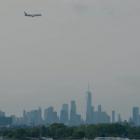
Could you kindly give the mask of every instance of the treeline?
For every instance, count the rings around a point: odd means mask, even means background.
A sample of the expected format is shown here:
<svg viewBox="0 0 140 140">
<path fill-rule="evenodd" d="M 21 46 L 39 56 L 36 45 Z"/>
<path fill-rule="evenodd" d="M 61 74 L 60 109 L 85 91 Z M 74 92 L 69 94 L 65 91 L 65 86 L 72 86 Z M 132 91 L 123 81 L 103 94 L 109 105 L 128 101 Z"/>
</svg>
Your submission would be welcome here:
<svg viewBox="0 0 140 140">
<path fill-rule="evenodd" d="M 53 124 L 49 126 L 48 127 L 44 126 L 28 128 L 29 127 L 21 128 L 9 128 L 1 129 L 0 131 L 0 135 L 4 137 L 18 139 L 27 139 L 33 137 L 31 138 L 50 137 L 56 139 L 79 139 L 84 138 L 93 139 L 96 137 L 123 137 L 133 139 L 140 139 L 140 127 L 131 127 L 130 125 L 126 124 L 107 124 L 89 125 L 73 126 L 66 126 L 63 124 Z"/>
</svg>

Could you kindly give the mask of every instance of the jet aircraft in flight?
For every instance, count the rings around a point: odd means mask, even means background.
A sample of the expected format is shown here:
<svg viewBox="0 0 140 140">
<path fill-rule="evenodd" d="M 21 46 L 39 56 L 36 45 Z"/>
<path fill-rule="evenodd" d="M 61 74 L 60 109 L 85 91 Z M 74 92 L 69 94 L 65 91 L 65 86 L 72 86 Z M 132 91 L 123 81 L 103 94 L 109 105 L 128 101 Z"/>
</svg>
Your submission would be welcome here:
<svg viewBox="0 0 140 140">
<path fill-rule="evenodd" d="M 25 12 L 24 11 L 24 15 L 30 17 L 35 17 L 42 16 L 42 14 L 29 14 Z"/>
</svg>

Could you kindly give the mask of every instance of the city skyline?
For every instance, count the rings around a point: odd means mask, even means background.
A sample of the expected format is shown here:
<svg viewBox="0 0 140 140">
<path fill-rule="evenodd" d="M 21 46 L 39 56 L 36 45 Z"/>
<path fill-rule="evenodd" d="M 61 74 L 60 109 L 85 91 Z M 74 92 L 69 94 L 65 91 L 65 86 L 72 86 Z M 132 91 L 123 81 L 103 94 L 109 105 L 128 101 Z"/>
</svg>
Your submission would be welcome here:
<svg viewBox="0 0 140 140">
<path fill-rule="evenodd" d="M 91 91 L 90 85 L 88 81 L 88 85 L 87 90 L 84 94 L 87 93 L 85 94 L 87 95 L 83 96 L 85 101 L 83 101 L 85 106 L 84 105 L 83 109 L 82 106 L 80 107 L 77 103 L 76 108 L 76 112 L 79 112 L 82 118 L 87 124 L 86 118 L 89 118 L 89 122 L 91 123 L 93 123 L 92 121 L 90 122 L 90 118 L 91 120 L 93 119 L 92 110 L 99 110 L 100 106 L 102 106 L 103 111 L 107 110 L 105 111 L 109 114 L 110 118 L 110 121 L 112 121 L 111 115 L 112 117 L 113 113 L 115 115 L 114 119 L 116 120 L 117 119 L 119 115 L 121 115 L 121 119 L 129 121 L 130 117 L 132 113 L 130 110 L 132 109 L 129 109 L 129 115 L 126 117 L 125 118 L 122 114 L 124 113 L 122 113 L 117 110 L 114 109 L 116 108 L 112 108 L 112 110 L 107 111 L 108 109 L 104 107 L 105 106 L 101 103 L 96 104 L 92 104 L 96 102 L 96 98 L 95 100 L 94 95 Z M 62 109 L 63 111 L 63 106 L 68 105 L 68 109 L 71 104 L 71 101 L 77 102 L 75 98 L 75 100 L 71 99 L 67 102 L 69 103 L 64 102 L 63 104 L 60 103 L 59 107 L 57 107 L 59 106 L 55 107 L 52 102 L 52 104 L 48 105 L 49 109 L 50 107 L 54 107 L 52 108 L 55 109 L 56 113 L 57 111 L 60 118 L 61 114 Z M 23 108 L 23 110 L 29 111 L 29 113 L 32 109 L 35 110 L 37 109 L 35 108 L 40 108 L 45 111 L 47 106 L 43 106 L 39 105 L 40 106 L 36 106 L 32 108 L 33 107 L 27 108 Z M 7 116 L 16 115 L 18 117 L 20 117 L 24 114 L 23 113 L 22 108 L 18 113 L 10 112 L 12 113 L 6 112 L 5 112 Z M 81 110 L 81 113 L 79 108 L 82 108 L 82 111 Z M 137 105 L 133 105 L 136 106 L 138 109 Z M 133 108 L 133 107 L 134 106 L 130 107 Z M 117 112 L 118 114 L 115 113 Z"/>
<path fill-rule="evenodd" d="M 79 111 L 78 113 L 77 104 L 75 100 L 71 100 L 70 103 L 62 103 L 61 105 L 61 109 L 58 111 L 52 106 L 51 105 L 44 109 L 43 109 L 40 107 L 38 107 L 38 109 L 25 110 L 25 108 L 22 112 L 22 114 L 20 117 L 15 114 L 14 113 L 9 115 L 8 120 L 9 122 L 9 118 L 11 115 L 14 121 L 13 125 L 35 125 L 46 124 L 59 123 L 63 123 L 66 125 L 72 125 L 89 124 L 108 123 L 114 123 L 118 122 L 119 123 L 124 122 L 126 121 L 135 125 L 138 126 L 140 125 L 140 118 L 139 107 L 137 106 L 132 107 L 132 111 L 130 111 L 131 116 L 130 114 L 129 118 L 122 118 L 122 115 L 118 112 L 116 110 L 112 110 L 110 115 L 108 112 L 106 112 L 104 107 L 100 104 L 97 105 L 93 104 L 92 96 L 92 92 L 90 90 L 89 83 L 88 85 L 88 89 L 85 94 L 86 94 L 85 100 L 86 104 L 86 107 L 85 114 L 81 114 Z M 6 112 L 0 111 L 0 117 L 4 117 L 7 116 Z"/>
<path fill-rule="evenodd" d="M 85 101 L 85 93 L 87 89 L 87 83 L 89 81 L 93 95 L 93 105 L 101 104 L 107 112 L 111 115 L 111 111 L 115 110 L 122 115 L 122 118 L 128 118 L 130 115 L 130 111 L 133 106 L 140 106 L 140 67 L 139 63 L 140 57 L 139 53 L 140 51 L 139 43 L 140 29 L 140 1 L 138 0 L 85 0 L 40 0 L 0 0 L 0 19 L 1 17 L 0 36 L 1 40 L 0 45 L 0 107 L 9 114 L 14 114 L 21 115 L 21 110 L 31 110 L 40 106 L 44 109 L 52 104 L 58 113 L 61 108 L 61 102 L 70 103 L 70 101 L 74 99 L 77 104 L 77 109 L 80 114 L 86 114 Z M 28 18 L 24 16 L 24 10 L 28 13 L 41 13 L 43 17 L 37 18 Z"/>
<path fill-rule="evenodd" d="M 78 126 L 84 124 L 88 124 L 86 125 L 93 124 L 102 124 L 119 123 L 121 124 L 126 123 L 130 124 L 132 126 L 140 126 L 140 111 L 139 113 L 140 108 L 136 106 L 135 105 L 132 109 L 131 115 L 128 120 L 122 118 L 121 114 L 112 109 L 112 115 L 108 115 L 108 113 L 102 109 L 102 105 L 100 104 L 96 109 L 95 107 L 92 103 L 92 94 L 88 86 L 88 89 L 86 93 L 86 118 L 84 119 L 82 115 L 78 113 L 77 109 L 77 105 L 75 100 L 73 100 L 70 102 L 70 106 L 68 103 L 63 103 L 61 107 L 60 113 L 55 110 L 53 106 L 50 106 L 42 111 L 41 107 L 38 107 L 38 109 L 34 109 L 29 111 L 23 110 L 22 115 L 21 117 L 18 117 L 14 114 L 10 116 L 7 116 L 5 112 L 1 111 L 0 112 L 0 126 L 35 126 L 46 125 L 50 125 L 54 123 L 62 123 L 69 126 Z"/>
<path fill-rule="evenodd" d="M 93 102 L 95 103 L 96 101 L 95 97 L 94 99 L 94 95 L 91 91 L 91 88 L 89 83 L 88 82 L 87 91 L 83 92 L 82 95 L 83 93 L 82 99 L 85 99 L 82 101 L 84 104 L 84 108 L 83 105 L 80 107 L 81 106 L 77 104 L 76 111 L 77 111 L 81 114 L 82 114 L 83 117 L 86 121 L 86 119 L 88 115 L 87 116 L 88 112 L 90 115 L 90 111 L 93 109 L 98 109 L 98 105 L 104 105 L 100 103 L 97 104 L 93 104 Z M 29 111 L 33 109 L 40 108 L 44 109 L 45 110 L 47 106 L 50 107 L 52 107 L 53 106 L 58 113 L 60 111 L 61 113 L 62 107 L 62 106 L 66 104 L 66 105 L 70 106 L 71 105 L 71 101 L 73 101 L 77 102 L 77 100 L 73 98 L 71 99 L 69 99 L 67 104 L 67 101 L 66 101 L 62 104 L 63 103 L 59 103 L 59 107 L 57 106 L 56 108 L 52 102 L 50 105 L 45 106 L 37 105 L 33 107 L 26 108 L 22 108 L 20 111 L 21 112 L 15 113 L 6 112 L 7 115 L 10 115 L 14 114 L 20 117 L 22 114 L 23 116 L 22 112 L 23 113 L 21 110 L 25 110 Z M 111 111 L 114 109 L 112 107 L 112 110 L 111 109 L 109 113 L 111 116 Z M 83 108 L 82 109 L 82 111 L 81 113 L 79 108 Z"/>
<path fill-rule="evenodd" d="M 70 105 L 65 103 L 63 103 L 59 114 L 57 111 L 56 112 L 53 106 L 50 106 L 43 111 L 39 106 L 38 109 L 31 110 L 29 111 L 23 110 L 22 116 L 20 117 L 18 117 L 14 114 L 9 117 L 6 116 L 5 112 L 1 111 L 0 112 L 0 125 L 2 125 L 4 123 L 1 121 L 5 120 L 5 125 L 9 123 L 10 126 L 25 126 L 23 125 L 30 126 L 49 125 L 55 123 L 62 123 L 66 125 L 73 126 L 77 126 L 83 124 L 90 124 L 109 123 L 117 123 L 115 122 L 122 123 L 121 116 L 119 116 L 118 120 L 111 121 L 111 117 L 104 111 L 102 110 L 102 106 L 100 105 L 99 104 L 97 110 L 92 104 L 92 94 L 88 84 L 88 89 L 86 93 L 86 118 L 84 119 L 82 115 L 78 113 L 77 109 L 77 105 L 75 100 L 70 101 Z M 11 118 L 11 122 L 10 120 Z"/>
</svg>

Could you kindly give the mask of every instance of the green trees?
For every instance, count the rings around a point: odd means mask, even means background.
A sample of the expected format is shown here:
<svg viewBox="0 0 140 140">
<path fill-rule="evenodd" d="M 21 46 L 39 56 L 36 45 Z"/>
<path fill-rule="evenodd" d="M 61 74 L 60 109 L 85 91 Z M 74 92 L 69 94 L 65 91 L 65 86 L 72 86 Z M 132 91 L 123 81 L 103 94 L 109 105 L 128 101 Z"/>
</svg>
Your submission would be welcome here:
<svg viewBox="0 0 140 140">
<path fill-rule="evenodd" d="M 93 139 L 96 137 L 125 137 L 133 139 L 135 138 L 140 139 L 140 127 L 131 127 L 130 125 L 126 124 L 107 124 L 89 125 L 73 126 L 65 126 L 64 124 L 60 124 L 56 123 L 49 126 L 50 127 L 41 126 L 29 128 L 30 127 L 22 128 L 10 128 L 0 129 L 0 135 L 5 137 L 21 139 L 30 138 L 50 137 L 51 137 L 55 139 L 77 139 L 86 138 Z"/>
<path fill-rule="evenodd" d="M 56 123 L 51 125 L 47 128 L 47 132 L 46 133 L 48 137 L 57 138 L 65 138 L 67 135 L 67 127 L 63 124 L 58 124 Z"/>
<path fill-rule="evenodd" d="M 73 129 L 72 138 L 79 139 L 84 138 L 86 134 L 85 130 L 85 126 L 83 125 L 82 125 L 78 127 L 74 127 Z"/>
</svg>

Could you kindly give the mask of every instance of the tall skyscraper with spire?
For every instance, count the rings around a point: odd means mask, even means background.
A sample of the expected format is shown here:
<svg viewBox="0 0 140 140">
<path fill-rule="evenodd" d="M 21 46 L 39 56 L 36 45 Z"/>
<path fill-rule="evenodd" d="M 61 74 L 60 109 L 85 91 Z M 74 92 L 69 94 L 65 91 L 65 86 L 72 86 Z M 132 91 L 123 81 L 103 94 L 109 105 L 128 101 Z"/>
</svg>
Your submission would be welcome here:
<svg viewBox="0 0 140 140">
<path fill-rule="evenodd" d="M 91 124 L 93 121 L 93 113 L 92 100 L 92 93 L 90 92 L 90 88 L 88 83 L 88 91 L 86 93 L 86 122 L 87 124 Z"/>
</svg>

